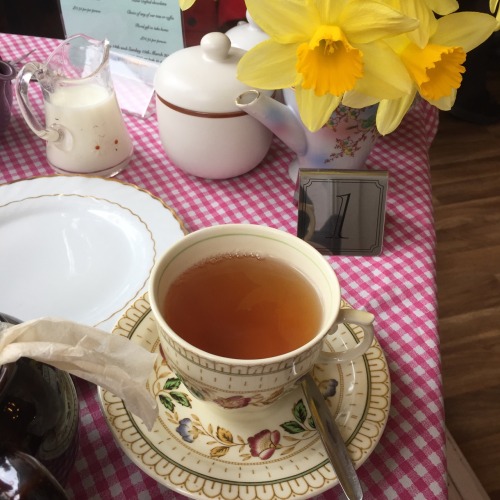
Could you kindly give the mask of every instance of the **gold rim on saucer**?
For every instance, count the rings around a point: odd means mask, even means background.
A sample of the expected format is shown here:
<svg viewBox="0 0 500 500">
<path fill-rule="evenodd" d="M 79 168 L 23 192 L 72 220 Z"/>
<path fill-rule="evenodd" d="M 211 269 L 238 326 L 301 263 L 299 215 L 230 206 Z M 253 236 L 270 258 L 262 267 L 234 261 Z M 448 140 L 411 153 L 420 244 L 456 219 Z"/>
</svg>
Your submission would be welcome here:
<svg viewBox="0 0 500 500">
<path fill-rule="evenodd" d="M 102 388 L 98 390 L 101 407 L 113 435 L 124 452 L 140 469 L 163 485 L 188 497 L 220 500 L 274 498 L 278 499 L 307 498 L 317 495 L 338 483 L 338 479 L 326 455 L 300 387 L 268 408 L 246 412 L 218 409 L 197 400 L 191 395 L 160 355 L 147 385 L 159 405 L 159 416 L 150 432 L 140 419 L 129 412 L 121 399 Z M 340 365 L 316 365 L 313 374 L 335 418 L 356 468 L 362 465 L 378 444 L 387 422 L 390 405 L 390 379 L 387 361 L 376 338 L 367 353 L 354 361 Z M 159 352 L 159 341 L 147 294 L 132 305 L 119 321 L 113 332 L 141 345 L 151 352 Z M 357 327 L 343 326 L 342 331 L 326 341 L 326 348 L 339 351 L 356 342 L 363 331 Z M 344 301 L 342 307 L 350 307 Z"/>
</svg>

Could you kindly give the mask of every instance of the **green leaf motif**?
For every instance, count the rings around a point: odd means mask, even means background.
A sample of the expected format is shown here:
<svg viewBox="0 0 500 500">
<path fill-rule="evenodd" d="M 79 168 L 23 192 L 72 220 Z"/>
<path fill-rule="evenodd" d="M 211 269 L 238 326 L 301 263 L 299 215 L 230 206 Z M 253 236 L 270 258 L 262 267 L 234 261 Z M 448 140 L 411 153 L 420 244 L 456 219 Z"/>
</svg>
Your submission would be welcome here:
<svg viewBox="0 0 500 500">
<path fill-rule="evenodd" d="M 170 395 L 173 399 L 181 405 L 185 407 L 191 408 L 191 404 L 189 399 L 186 394 L 179 392 L 175 391 L 171 391 Z"/>
<path fill-rule="evenodd" d="M 311 416 L 308 420 L 309 427 L 312 429 L 316 429 L 316 427 L 313 417 Z"/>
<path fill-rule="evenodd" d="M 293 409 L 293 414 L 297 421 L 301 423 L 304 423 L 307 417 L 308 413 L 307 409 L 302 400 L 301 398 L 295 405 Z"/>
<path fill-rule="evenodd" d="M 296 421 L 289 421 L 279 425 L 285 430 L 285 431 L 291 434 L 297 434 L 305 431 L 306 429 Z"/>
<path fill-rule="evenodd" d="M 160 401 L 163 406 L 169 411 L 173 412 L 175 406 L 173 402 L 168 396 L 160 395 L 159 398 Z"/>
<path fill-rule="evenodd" d="M 178 389 L 181 384 L 181 379 L 177 377 L 173 378 L 171 378 L 167 379 L 164 385 L 163 389 L 166 390 L 173 390 Z"/>
</svg>

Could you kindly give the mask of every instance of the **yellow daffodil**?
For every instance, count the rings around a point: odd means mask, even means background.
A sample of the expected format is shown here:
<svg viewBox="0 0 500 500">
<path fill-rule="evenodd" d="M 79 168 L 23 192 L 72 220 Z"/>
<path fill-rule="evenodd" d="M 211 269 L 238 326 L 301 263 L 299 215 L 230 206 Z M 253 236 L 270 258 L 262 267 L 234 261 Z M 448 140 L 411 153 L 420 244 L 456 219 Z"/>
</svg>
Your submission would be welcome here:
<svg viewBox="0 0 500 500">
<path fill-rule="evenodd" d="M 257 88 L 270 89 L 295 87 L 298 106 L 302 121 L 312 131 L 320 129 L 348 91 L 352 100 L 358 106 L 377 102 L 384 98 L 396 99 L 409 93 L 412 88 L 412 82 L 401 60 L 383 41 L 387 37 L 392 37 L 416 29 L 419 22 L 403 14 L 378 0 L 246 0 L 247 9 L 256 23 L 270 38 L 254 47 L 244 55 L 238 66 L 238 79 Z"/>
<path fill-rule="evenodd" d="M 399 11 L 406 16 L 418 19 L 420 23 L 419 27 L 408 35 L 412 42 L 421 47 L 426 46 L 429 40 L 430 34 L 436 30 L 436 20 L 434 12 L 440 16 L 444 16 L 456 11 L 459 6 L 457 0 L 389 0 L 391 6 Z"/>
<path fill-rule="evenodd" d="M 183 10 L 183 11 L 188 9 L 194 4 L 196 0 L 179 0 L 179 5 L 181 10 Z"/>
<path fill-rule="evenodd" d="M 466 53 L 478 46 L 491 36 L 497 25 L 496 19 L 492 15 L 475 12 L 458 12 L 437 19 L 435 32 L 431 34 L 428 45 L 421 47 L 415 44 L 409 36 L 403 35 L 394 38 L 391 42 L 394 50 L 399 54 L 413 81 L 413 90 L 409 95 L 396 99 L 385 99 L 380 102 L 377 114 L 377 128 L 383 135 L 392 132 L 399 124 L 411 105 L 417 92 L 423 98 L 441 110 L 450 110 L 455 100 L 456 93 L 461 83 Z M 349 96 L 345 96 L 344 104 L 350 105 Z"/>
<path fill-rule="evenodd" d="M 500 23 L 500 9 L 498 8 L 499 4 L 499 0 L 490 0 L 489 2 L 490 12 L 494 14 L 495 14 L 496 11 L 496 17 L 498 22 Z M 497 26 L 497 30 L 499 30 L 500 28 L 499 26 Z"/>
<path fill-rule="evenodd" d="M 441 16 L 444 16 L 456 11 L 459 7 L 459 4 L 457 0 L 410 0 L 416 3 L 423 3 L 434 12 Z M 402 4 L 405 0 L 401 0 Z"/>
</svg>

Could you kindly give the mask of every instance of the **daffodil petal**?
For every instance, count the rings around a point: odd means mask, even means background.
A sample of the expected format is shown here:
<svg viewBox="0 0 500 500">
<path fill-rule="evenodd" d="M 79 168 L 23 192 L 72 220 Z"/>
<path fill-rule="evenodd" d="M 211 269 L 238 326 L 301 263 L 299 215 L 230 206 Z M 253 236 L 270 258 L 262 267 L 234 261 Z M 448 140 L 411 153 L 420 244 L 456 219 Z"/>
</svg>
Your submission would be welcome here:
<svg viewBox="0 0 500 500">
<path fill-rule="evenodd" d="M 344 93 L 342 100 L 342 104 L 349 107 L 358 109 L 370 106 L 378 103 L 381 100 L 369 95 L 364 94 L 355 90 Z"/>
<path fill-rule="evenodd" d="M 399 12 L 381 3 L 370 0 L 353 0 L 346 5 L 339 21 L 339 25 L 352 43 L 368 43 L 389 36 L 393 36 L 416 29 L 419 25 L 418 20 L 409 18 L 403 15 Z"/>
<path fill-rule="evenodd" d="M 300 77 L 295 69 L 296 61 L 297 44 L 292 44 L 284 45 L 278 44 L 272 40 L 265 40 L 244 54 L 240 60 L 237 67 L 237 78 L 249 85 L 262 89 L 276 89 L 287 88 L 296 85 Z"/>
<path fill-rule="evenodd" d="M 494 14 L 498 6 L 499 0 L 490 0 L 489 2 L 490 12 Z"/>
<path fill-rule="evenodd" d="M 379 104 L 377 111 L 376 121 L 377 129 L 381 135 L 385 135 L 394 131 L 400 124 L 413 102 L 416 94 L 416 89 L 412 93 L 399 99 L 391 100 L 382 100 Z"/>
<path fill-rule="evenodd" d="M 413 87 L 413 82 L 409 74 L 401 60 L 384 42 L 377 42 L 360 46 L 363 53 L 364 67 L 364 76 L 356 82 L 354 90 L 381 99 L 394 99 L 410 93 Z M 390 78 L 386 77 L 390 74 Z"/>
<path fill-rule="evenodd" d="M 305 126 L 312 132 L 319 130 L 328 120 L 339 104 L 342 98 L 328 94 L 319 97 L 315 95 L 314 91 L 302 88 L 301 85 L 295 88 L 297 104 L 299 110 L 300 116 Z"/>
<path fill-rule="evenodd" d="M 432 11 L 424 0 L 407 0 L 400 2 L 400 7 L 401 13 L 409 17 L 419 19 L 419 24 L 418 28 L 411 32 L 407 33 L 407 35 L 413 43 L 420 47 L 424 47 L 428 43 L 429 39 L 435 32 L 437 28 L 437 21 Z"/>
<path fill-rule="evenodd" d="M 423 0 L 428 5 L 430 9 L 438 14 L 438 15 L 443 16 L 450 14 L 455 11 L 459 8 L 459 4 L 457 0 Z"/>
<path fill-rule="evenodd" d="M 194 4 L 196 0 L 179 0 L 179 6 L 182 11 L 184 11 L 188 9 Z"/>
<path fill-rule="evenodd" d="M 439 45 L 454 47 L 463 47 L 466 52 L 468 52 L 487 40 L 495 30 L 497 26 L 497 21 L 492 15 L 476 12 L 458 12 L 438 19 L 438 29 L 432 38 L 432 42 Z"/>
<path fill-rule="evenodd" d="M 351 0 L 323 0 L 316 3 L 320 17 L 323 23 L 333 25 L 338 24 L 338 21 L 342 13 L 346 6 Z"/>
<path fill-rule="evenodd" d="M 391 47 L 393 51 L 397 54 L 401 54 L 411 41 L 408 33 L 384 39 L 384 41 L 387 45 Z"/>
<path fill-rule="evenodd" d="M 277 42 L 285 44 L 299 42 L 309 38 L 314 31 L 317 25 L 321 23 L 318 11 L 312 2 L 300 0 L 274 0 L 270 1 L 254 0 L 245 0 L 246 7 L 252 18 L 257 25 L 272 38 Z"/>
</svg>

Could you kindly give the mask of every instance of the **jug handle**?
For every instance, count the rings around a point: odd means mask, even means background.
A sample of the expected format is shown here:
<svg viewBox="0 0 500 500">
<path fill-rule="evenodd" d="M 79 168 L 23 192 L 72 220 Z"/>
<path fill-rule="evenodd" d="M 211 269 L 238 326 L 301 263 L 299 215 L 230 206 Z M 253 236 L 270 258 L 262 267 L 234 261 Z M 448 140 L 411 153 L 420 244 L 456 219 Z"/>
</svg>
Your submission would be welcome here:
<svg viewBox="0 0 500 500">
<path fill-rule="evenodd" d="M 19 73 L 15 88 L 17 100 L 22 114 L 26 122 L 32 131 L 39 137 L 47 141 L 54 142 L 61 140 L 64 134 L 63 128 L 56 125 L 52 125 L 47 128 L 43 127 L 35 116 L 29 101 L 29 86 L 34 74 L 36 80 L 36 73 L 40 70 L 42 65 L 39 63 L 30 62 L 25 64 Z"/>
</svg>

